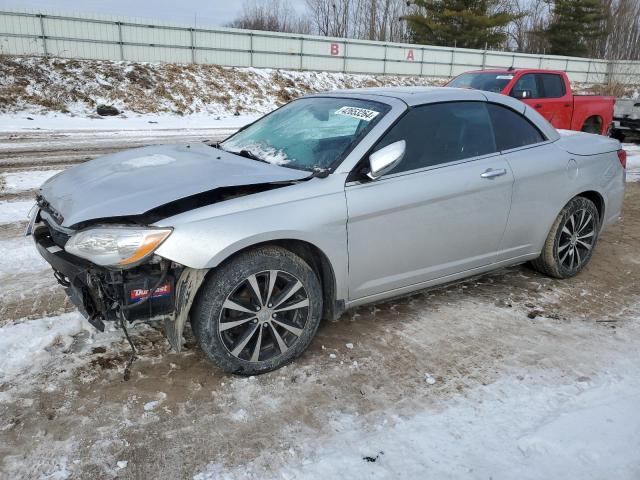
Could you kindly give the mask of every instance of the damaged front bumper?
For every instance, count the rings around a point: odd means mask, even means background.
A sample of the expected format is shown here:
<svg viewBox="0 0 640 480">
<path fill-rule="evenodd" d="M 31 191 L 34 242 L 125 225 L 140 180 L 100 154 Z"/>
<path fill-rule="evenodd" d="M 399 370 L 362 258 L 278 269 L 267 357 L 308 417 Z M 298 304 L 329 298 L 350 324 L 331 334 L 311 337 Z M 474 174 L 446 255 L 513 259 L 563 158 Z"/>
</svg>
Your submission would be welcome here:
<svg viewBox="0 0 640 480">
<path fill-rule="evenodd" d="M 182 345 L 182 332 L 196 294 L 208 270 L 192 269 L 160 258 L 127 270 L 113 270 L 99 266 L 70 254 L 64 250 L 65 237 L 44 222 L 34 225 L 28 233 L 32 235 L 38 252 L 53 268 L 55 278 L 64 288 L 71 301 L 96 329 L 104 331 L 106 321 L 163 320 L 167 338 L 172 347 L 179 352 Z"/>
</svg>

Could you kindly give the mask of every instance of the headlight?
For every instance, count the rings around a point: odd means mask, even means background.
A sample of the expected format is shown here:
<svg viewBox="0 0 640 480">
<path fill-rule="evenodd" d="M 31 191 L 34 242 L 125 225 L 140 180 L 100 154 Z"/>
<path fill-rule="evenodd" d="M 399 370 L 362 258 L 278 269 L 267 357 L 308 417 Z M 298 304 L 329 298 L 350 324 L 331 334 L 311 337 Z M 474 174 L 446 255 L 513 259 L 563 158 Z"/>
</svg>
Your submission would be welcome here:
<svg viewBox="0 0 640 480">
<path fill-rule="evenodd" d="M 99 265 L 125 268 L 139 262 L 152 254 L 171 233 L 173 229 L 160 228 L 115 227 L 97 227 L 76 233 L 69 239 L 65 246 L 65 251 Z"/>
</svg>

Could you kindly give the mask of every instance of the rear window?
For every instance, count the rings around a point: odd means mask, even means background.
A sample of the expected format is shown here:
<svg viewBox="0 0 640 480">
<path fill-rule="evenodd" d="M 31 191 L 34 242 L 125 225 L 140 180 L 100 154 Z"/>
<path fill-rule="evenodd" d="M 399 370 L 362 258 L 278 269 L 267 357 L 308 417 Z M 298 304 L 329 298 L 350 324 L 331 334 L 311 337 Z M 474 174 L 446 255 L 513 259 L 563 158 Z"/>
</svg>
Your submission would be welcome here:
<svg viewBox="0 0 640 480">
<path fill-rule="evenodd" d="M 542 142 L 544 138 L 537 128 L 533 125 L 522 115 L 508 108 L 494 104 L 488 104 L 489 113 L 493 127 L 497 148 L 501 151 L 517 148 Z"/>
<path fill-rule="evenodd" d="M 564 82 L 561 76 L 554 74 L 539 74 L 539 77 L 542 83 L 545 98 L 559 98 L 564 96 L 565 94 Z"/>
<path fill-rule="evenodd" d="M 460 75 L 447 84 L 448 87 L 463 88 L 470 88 L 498 93 L 500 93 L 509 82 L 513 79 L 513 75 L 508 73 L 486 73 L 479 72 L 475 73 L 465 73 Z"/>
</svg>

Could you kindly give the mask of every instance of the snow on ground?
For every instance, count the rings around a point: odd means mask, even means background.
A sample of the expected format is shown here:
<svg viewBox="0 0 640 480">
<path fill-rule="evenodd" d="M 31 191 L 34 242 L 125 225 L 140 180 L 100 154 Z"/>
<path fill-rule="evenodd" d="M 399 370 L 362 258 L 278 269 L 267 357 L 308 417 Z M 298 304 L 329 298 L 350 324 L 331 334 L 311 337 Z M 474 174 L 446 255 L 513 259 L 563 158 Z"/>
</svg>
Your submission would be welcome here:
<svg viewBox="0 0 640 480">
<path fill-rule="evenodd" d="M 625 143 L 623 147 L 627 153 L 627 181 L 632 181 L 636 182 L 640 181 L 640 145 L 637 144 Z"/>
<path fill-rule="evenodd" d="M 302 446 L 302 454 L 292 451 L 288 462 L 278 467 L 278 474 L 268 474 L 250 465 L 231 470 L 215 464 L 194 478 L 198 480 L 249 478 L 323 479 L 332 478 L 360 478 L 383 479 L 389 478 L 480 479 L 543 479 L 560 478 L 581 480 L 613 478 L 620 480 L 637 480 L 640 476 L 640 378 L 628 370 L 623 377 L 615 365 L 605 378 L 596 380 L 586 377 L 571 385 L 533 385 L 522 378 L 507 377 L 472 392 L 466 396 L 412 416 L 401 417 L 388 410 L 377 424 L 363 428 L 358 418 L 351 415 L 336 415 L 331 422 L 336 434 L 322 443 L 314 441 Z"/>
<path fill-rule="evenodd" d="M 531 385 L 531 379 L 504 377 L 492 384 L 477 389 L 466 396 L 409 417 L 397 416 L 391 409 L 383 414 L 377 424 L 363 428 L 356 415 L 336 415 L 332 420 L 332 429 L 337 433 L 325 442 L 310 441 L 301 446 L 302 452 L 292 452 L 290 460 L 278 468 L 277 474 L 268 474 L 249 465 L 238 469 L 229 469 L 219 465 L 210 465 L 206 471 L 193 477 L 198 480 L 253 478 L 257 479 L 276 478 L 296 479 L 359 478 L 382 479 L 392 478 L 475 479 L 568 479 L 581 480 L 614 478 L 618 480 L 637 480 L 640 476 L 640 378 L 631 371 L 614 364 L 603 379 L 580 378 L 572 385 Z M 637 369 L 640 365 L 637 360 L 626 364 Z"/>
<path fill-rule="evenodd" d="M 203 460 L 211 466 L 185 467 L 181 474 L 199 472 L 198 479 L 328 478 L 547 479 L 552 478 L 637 480 L 640 476 L 640 391 L 637 305 L 618 299 L 615 286 L 598 302 L 611 307 L 581 307 L 599 293 L 597 277 L 608 283 L 621 271 L 637 272 L 637 253 L 632 242 L 636 234 L 619 229 L 602 239 L 616 238 L 613 254 L 624 249 L 629 259 L 607 271 L 605 261 L 566 283 L 543 279 L 525 270 L 505 281 L 483 278 L 484 286 L 470 293 L 475 281 L 447 290 L 362 309 L 352 317 L 365 316 L 358 322 L 345 318 L 320 332 L 321 353 L 311 351 L 286 369 L 254 380 L 224 376 L 193 352 L 180 355 L 164 354 L 140 360 L 133 368 L 138 379 L 124 385 L 116 371 L 111 377 L 101 371 L 92 350 L 99 345 L 117 357 L 111 361 L 121 372 L 128 350 L 119 331 L 97 334 L 76 312 L 44 318 L 0 320 L 0 407 L 30 400 L 36 404 L 18 424 L 10 414 L 0 419 L 0 459 L 4 443 L 14 448 L 10 459 L 0 463 L 0 472 L 42 472 L 35 458 L 61 478 L 78 476 L 80 466 L 109 478 L 140 472 L 147 456 L 163 448 L 162 439 L 180 431 L 201 438 L 254 438 L 259 446 L 266 436 L 260 427 L 284 409 L 288 414 L 286 427 L 279 426 L 259 448 L 257 461 L 232 460 L 235 451 L 222 441 Z M 19 299 L 26 305 L 63 295 L 46 265 L 27 238 L 0 238 L 0 304 Z M 401 402 L 413 402 L 412 409 L 389 401 L 365 419 L 355 402 L 346 401 L 349 390 L 364 388 L 356 397 L 390 398 L 404 375 L 415 376 Z M 527 295 L 518 279 L 537 291 L 543 310 L 555 302 L 574 305 L 569 319 L 555 316 L 543 320 L 527 318 Z M 35 189 L 57 169 L 3 173 L 0 182 L 16 193 Z M 0 225 L 22 221 L 32 201 L 1 201 Z M 62 408 L 47 407 L 61 419 L 47 420 L 39 390 L 70 393 Z M 140 395 L 141 420 L 128 401 L 109 405 L 109 395 L 86 402 L 83 396 L 104 389 L 114 396 Z M 204 404 L 208 413 L 199 419 L 208 430 L 172 421 Z M 83 444 L 99 457 L 105 452 L 112 454 L 105 459 L 123 472 L 112 474 L 75 447 Z M 640 174 L 640 146 L 627 144 L 629 180 Z M 136 431 L 146 439 L 129 457 L 127 447 L 112 453 L 108 442 L 134 441 Z M 51 443 L 37 436 L 45 423 L 48 429 L 57 422 L 63 426 L 54 434 L 63 440 Z M 450 388 L 459 379 L 464 386 L 455 397 L 437 395 L 440 388 Z M 88 390 L 78 393 L 78 386 L 64 379 L 79 370 Z M 609 321 L 612 316 L 621 326 L 607 336 L 598 321 Z M 625 281 L 618 291 L 632 294 L 634 281 Z M 585 282 L 584 297 L 578 298 L 575 282 Z M 293 384 L 304 396 L 282 394 Z M 607 243 L 599 246 L 594 262 L 603 258 Z M 102 425 L 103 407 L 115 420 Z M 331 332 L 341 329 L 349 335 L 334 334 L 338 341 L 331 345 Z M 147 381 L 154 394 L 148 397 L 141 390 Z M 201 389 L 208 393 L 198 401 L 190 397 Z M 635 216 L 626 216 L 624 225 L 632 229 Z M 314 384 L 324 387 L 314 396 L 309 394 Z M 318 432 L 305 430 L 309 417 Z M 408 363 L 393 372 L 395 360 Z M 174 375 L 173 361 L 185 369 Z M 153 430 L 156 420 L 169 426 Z M 154 331 L 142 325 L 134 333 Z M 76 396 L 80 396 L 76 408 L 68 407 Z M 197 365 L 208 372 L 199 379 Z M 86 413 L 98 404 L 96 416 Z M 31 389 L 26 400 L 19 393 Z M 469 344 L 466 335 L 479 337 Z M 392 320 L 382 329 L 385 316 Z M 488 380 L 478 385 L 478 375 Z M 86 421 L 90 431 L 80 430 Z M 376 348 L 374 338 L 384 341 Z"/>
<path fill-rule="evenodd" d="M 24 236 L 21 236 L 4 239 L 0 239 L 0 252 L 10 252 L 10 255 L 0 254 L 0 280 L 4 274 L 14 274 L 36 270 L 40 270 L 40 267 L 48 265 L 36 250 L 32 239 Z"/>
<path fill-rule="evenodd" d="M 0 225 L 26 221 L 28 213 L 35 203 L 32 199 L 27 201 L 0 201 Z"/>
<path fill-rule="evenodd" d="M 177 64 L 82 60 L 39 57 L 17 57 L 0 55 L 0 70 L 4 75 L 0 76 L 0 113 L 22 112 L 32 114 L 55 111 L 69 115 L 95 115 L 97 105 L 104 104 L 113 105 L 126 115 L 163 113 L 176 115 L 203 114 L 225 117 L 236 114 L 252 114 L 265 113 L 292 99 L 308 93 L 345 88 L 400 85 L 440 85 L 447 79 L 412 76 L 342 74 L 335 72 L 308 72 L 266 69 L 224 67 L 213 65 L 181 65 Z"/>
<path fill-rule="evenodd" d="M 0 115 L 0 132 L 15 132 L 35 130 L 71 131 L 80 130 L 100 131 L 101 136 L 105 130 L 112 131 L 117 137 L 134 135 L 139 136 L 146 131 L 173 130 L 179 130 L 182 135 L 190 130 L 209 129 L 221 129 L 233 131 L 259 118 L 262 114 L 247 114 L 223 117 L 206 114 L 195 114 L 182 116 L 167 114 L 145 114 L 125 116 L 100 117 L 96 116 L 75 116 L 51 113 L 47 114 L 35 114 L 14 113 Z"/>
<path fill-rule="evenodd" d="M 0 193 L 19 193 L 39 188 L 44 182 L 63 170 L 28 170 L 30 171 L 11 172 L 0 174 Z"/>
<path fill-rule="evenodd" d="M 0 382 L 7 382 L 16 376 L 25 376 L 32 372 L 37 372 L 51 361 L 52 355 L 49 351 L 52 345 L 63 348 L 68 348 L 74 336 L 89 327 L 86 321 L 77 311 L 59 316 L 38 319 L 2 327 L 2 335 L 0 335 Z"/>
</svg>

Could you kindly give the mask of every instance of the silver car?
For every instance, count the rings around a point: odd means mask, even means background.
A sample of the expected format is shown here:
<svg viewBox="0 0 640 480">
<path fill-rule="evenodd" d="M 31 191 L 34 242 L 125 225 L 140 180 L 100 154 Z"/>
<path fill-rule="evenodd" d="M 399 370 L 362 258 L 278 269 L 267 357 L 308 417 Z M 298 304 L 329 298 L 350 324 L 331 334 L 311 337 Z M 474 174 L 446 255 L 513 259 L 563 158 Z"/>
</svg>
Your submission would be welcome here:
<svg viewBox="0 0 640 480">
<path fill-rule="evenodd" d="M 563 137 L 535 111 L 515 99 L 487 92 L 447 88 L 386 88 L 339 91 L 308 96 L 289 103 L 219 143 L 147 147 L 101 157 L 58 174 L 41 187 L 28 232 L 77 306 L 94 326 L 104 330 L 104 321 L 116 321 L 124 328 L 135 319 L 162 319 L 170 344 L 179 352 L 187 319 L 204 353 L 224 370 L 241 374 L 257 374 L 276 369 L 300 355 L 310 343 L 322 318 L 335 318 L 348 309 L 529 260 L 541 272 L 561 279 L 576 275 L 589 262 L 601 230 L 619 217 L 624 191 L 624 154 L 618 141 L 595 135 L 573 132 Z"/>
</svg>

